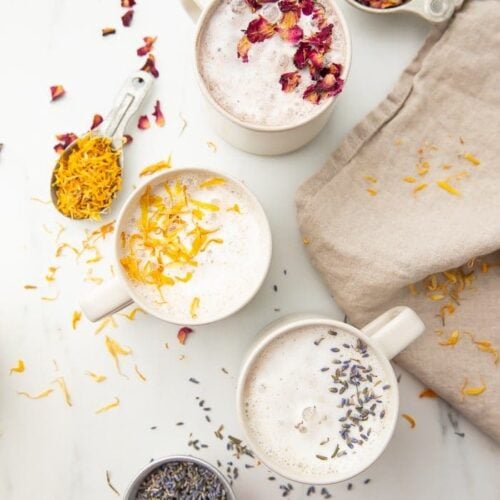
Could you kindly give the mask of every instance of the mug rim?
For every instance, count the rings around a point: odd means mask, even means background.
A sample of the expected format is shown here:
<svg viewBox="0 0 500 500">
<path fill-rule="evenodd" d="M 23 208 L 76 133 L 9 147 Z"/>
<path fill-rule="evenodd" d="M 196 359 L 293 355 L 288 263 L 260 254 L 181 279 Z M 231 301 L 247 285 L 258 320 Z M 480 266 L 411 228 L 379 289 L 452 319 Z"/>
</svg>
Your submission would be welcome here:
<svg viewBox="0 0 500 500">
<path fill-rule="evenodd" d="M 259 199 L 244 183 L 223 171 L 202 167 L 179 167 L 153 175 L 134 189 L 125 201 L 117 218 L 113 247 L 113 258 L 117 271 L 117 275 L 133 301 L 150 315 L 172 324 L 180 326 L 196 326 L 212 324 L 232 316 L 245 307 L 255 296 L 261 288 L 268 274 L 272 256 L 272 233 L 267 215 Z M 179 175 L 193 171 L 207 173 L 211 175 L 225 177 L 239 187 L 251 199 L 259 213 L 261 221 L 260 226 L 266 238 L 263 270 L 262 275 L 256 284 L 244 297 L 235 308 L 208 321 L 188 318 L 184 321 L 176 320 L 161 314 L 159 310 L 153 308 L 136 293 L 129 280 L 120 262 L 119 256 L 121 243 L 120 236 L 125 214 L 136 199 L 140 196 L 147 185 L 154 185 L 174 175 Z"/>
<path fill-rule="evenodd" d="M 283 125 L 277 126 L 261 125 L 245 122 L 230 113 L 217 102 L 209 91 L 200 71 L 198 53 L 200 37 L 204 28 L 208 21 L 216 3 L 223 1 L 221 0 L 209 0 L 209 2 L 202 10 L 196 26 L 196 31 L 194 39 L 194 67 L 197 79 L 198 85 L 204 96 L 213 108 L 225 117 L 235 124 L 246 129 L 258 132 L 282 132 L 297 129 L 314 121 L 324 114 L 328 112 L 337 101 L 341 94 L 330 98 L 330 102 L 325 106 L 305 119 L 293 125 Z M 345 35 L 345 60 L 343 64 L 341 76 L 344 81 L 344 88 L 350 74 L 352 54 L 352 46 L 351 35 L 344 15 L 339 7 L 336 0 L 326 0 L 330 2 L 336 14 Z"/>
<path fill-rule="evenodd" d="M 389 14 L 393 12 L 397 12 L 406 6 L 412 3 L 415 0 L 405 0 L 402 4 L 392 7 L 388 9 L 378 9 L 374 7 L 371 7 L 361 4 L 355 0 L 344 0 L 349 4 L 354 7 L 365 12 L 373 14 Z"/>
<path fill-rule="evenodd" d="M 354 478 L 372 466 L 382 455 L 392 439 L 397 424 L 399 409 L 399 389 L 396 376 L 389 359 L 384 354 L 380 348 L 360 329 L 341 321 L 321 315 L 309 314 L 288 315 L 268 325 L 261 331 L 262 337 L 258 336 L 256 341 L 251 345 L 241 366 L 237 383 L 236 395 L 237 415 L 246 441 L 259 459 L 263 463 L 270 469 L 287 479 L 303 484 L 327 485 L 336 484 Z M 373 458 L 368 464 L 352 473 L 327 477 L 322 480 L 315 477 L 295 476 L 287 470 L 276 464 L 263 453 L 258 453 L 259 447 L 248 431 L 243 410 L 244 401 L 243 394 L 251 367 L 262 351 L 266 347 L 278 337 L 299 328 L 309 326 L 326 326 L 343 329 L 361 339 L 375 351 L 378 360 L 382 363 L 388 382 L 393 390 L 392 399 L 393 403 L 391 415 L 387 414 L 386 418 L 391 419 L 383 441 Z"/>
</svg>

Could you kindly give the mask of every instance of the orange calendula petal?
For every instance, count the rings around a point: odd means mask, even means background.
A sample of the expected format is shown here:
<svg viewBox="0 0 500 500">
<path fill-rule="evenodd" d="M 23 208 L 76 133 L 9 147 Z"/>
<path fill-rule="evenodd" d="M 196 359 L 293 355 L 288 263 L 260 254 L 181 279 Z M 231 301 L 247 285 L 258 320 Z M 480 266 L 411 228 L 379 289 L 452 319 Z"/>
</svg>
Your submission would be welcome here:
<svg viewBox="0 0 500 500">
<path fill-rule="evenodd" d="M 143 38 L 145 45 L 137 49 L 137 55 L 141 57 L 144 56 L 150 52 L 153 48 L 153 46 L 157 38 L 158 37 L 154 37 L 148 36 Z"/>
<path fill-rule="evenodd" d="M 476 166 L 480 165 L 480 160 L 471 153 L 466 153 L 462 156 L 473 165 Z"/>
<path fill-rule="evenodd" d="M 370 175 L 366 175 L 362 178 L 367 182 L 373 184 L 377 183 L 377 179 L 374 176 Z"/>
<path fill-rule="evenodd" d="M 18 391 L 16 394 L 21 395 L 33 400 L 40 399 L 44 398 L 50 395 L 54 390 L 50 388 L 47 389 L 39 393 L 33 395 L 23 391 Z"/>
<path fill-rule="evenodd" d="M 191 272 L 187 272 L 185 276 L 175 276 L 175 279 L 180 282 L 186 283 L 190 281 L 192 279 L 193 275 L 193 273 Z"/>
<path fill-rule="evenodd" d="M 124 27 L 129 27 L 131 24 L 133 18 L 134 12 L 134 10 L 133 9 L 129 9 L 123 16 L 121 16 L 122 23 Z"/>
<path fill-rule="evenodd" d="M 200 303 L 200 298 L 198 297 L 194 297 L 190 305 L 190 314 L 193 319 L 196 319 L 198 315 L 198 311 Z"/>
<path fill-rule="evenodd" d="M 300 82 L 301 78 L 299 71 L 295 71 L 293 72 L 285 73 L 281 75 L 279 82 L 283 91 L 286 93 L 289 93 L 296 89 Z"/>
<path fill-rule="evenodd" d="M 92 130 L 99 126 L 103 121 L 103 117 L 99 114 L 94 114 L 92 122 L 91 127 L 90 129 Z"/>
<path fill-rule="evenodd" d="M 372 188 L 368 188 L 367 190 L 366 188 L 367 193 L 371 196 L 376 196 L 378 193 L 378 191 Z"/>
<path fill-rule="evenodd" d="M 203 189 L 204 188 L 206 188 L 218 185 L 222 185 L 226 183 L 226 179 L 219 177 L 215 177 L 208 179 L 200 183 L 199 187 Z"/>
<path fill-rule="evenodd" d="M 58 269 L 58 267 L 50 266 L 48 271 L 49 271 L 45 278 L 46 281 L 51 282 L 55 281 L 55 275 Z"/>
<path fill-rule="evenodd" d="M 134 365 L 134 369 L 136 373 L 141 380 L 145 382 L 147 381 L 147 379 L 143 373 L 140 370 L 137 365 Z"/>
<path fill-rule="evenodd" d="M 445 180 L 437 180 L 436 183 L 440 188 L 452 195 L 456 196 L 460 196 L 460 191 L 455 188 L 451 185 Z"/>
<path fill-rule="evenodd" d="M 128 319 L 128 320 L 133 321 L 139 312 L 144 313 L 144 310 L 138 306 L 127 313 L 120 313 L 120 314 Z"/>
<path fill-rule="evenodd" d="M 428 187 L 428 184 L 426 183 L 421 183 L 413 189 L 413 193 L 416 193 L 421 191 Z"/>
<path fill-rule="evenodd" d="M 151 53 L 149 53 L 146 61 L 141 70 L 151 73 L 155 78 L 159 78 L 159 72 L 157 68 L 156 67 L 156 63 L 154 55 Z"/>
<path fill-rule="evenodd" d="M 482 394 L 486 391 L 487 388 L 485 384 L 481 380 L 481 385 L 479 386 L 468 386 L 468 380 L 466 377 L 461 388 L 462 399 L 466 396 L 478 396 Z"/>
<path fill-rule="evenodd" d="M 201 209 L 213 212 L 219 211 L 219 207 L 213 203 L 205 202 L 198 200 L 192 199 L 191 202 L 192 204 Z"/>
<path fill-rule="evenodd" d="M 82 315 L 81 311 L 75 311 L 73 312 L 72 321 L 72 329 L 75 330 L 79 321 L 81 320 L 82 316 Z"/>
<path fill-rule="evenodd" d="M 428 388 L 429 389 L 425 389 L 419 393 L 419 398 L 437 398 L 438 396 L 433 390 Z"/>
<path fill-rule="evenodd" d="M 432 294 L 428 295 L 428 298 L 433 301 L 439 301 L 445 298 L 445 295 L 438 293 L 434 293 L 436 294 Z"/>
<path fill-rule="evenodd" d="M 13 373 L 23 373 L 25 370 L 25 364 L 23 360 L 21 359 L 19 359 L 16 365 L 10 369 L 9 373 L 10 375 Z"/>
<path fill-rule="evenodd" d="M 150 123 L 149 119 L 147 115 L 143 115 L 139 117 L 138 124 L 138 128 L 142 130 L 145 130 L 150 128 Z"/>
<path fill-rule="evenodd" d="M 35 285 L 27 284 L 28 285 L 24 285 L 24 289 L 29 290 L 33 290 L 39 288 Z"/>
<path fill-rule="evenodd" d="M 193 332 L 193 329 L 192 329 L 188 327 L 184 327 L 180 328 L 177 334 L 177 337 L 180 344 L 185 345 L 186 340 L 188 335 Z"/>
<path fill-rule="evenodd" d="M 108 411 L 119 406 L 120 402 L 119 398 L 115 397 L 113 402 L 106 404 L 99 408 L 95 411 L 95 414 L 100 414 Z"/>
<path fill-rule="evenodd" d="M 51 101 L 54 101 L 61 98 L 65 94 L 65 90 L 63 86 L 61 85 L 55 85 L 50 87 L 51 97 Z"/>
<path fill-rule="evenodd" d="M 63 377 L 59 377 L 53 382 L 58 385 L 62 392 L 64 397 L 65 402 L 68 406 L 72 406 L 72 403 L 70 394 L 65 381 Z"/>
<path fill-rule="evenodd" d="M 105 375 L 99 374 L 89 371 L 87 371 L 86 373 L 90 378 L 97 383 L 101 383 L 107 379 L 107 378 Z"/>
<path fill-rule="evenodd" d="M 235 204 L 227 209 L 228 212 L 233 212 L 241 214 L 240 206 L 236 203 Z"/>
<path fill-rule="evenodd" d="M 425 176 L 428 172 L 430 168 L 430 166 L 429 162 L 425 161 L 421 161 L 417 166 L 417 172 L 419 176 Z"/>
<path fill-rule="evenodd" d="M 239 40 L 237 48 L 237 57 L 242 59 L 242 62 L 247 63 L 249 59 L 248 57 L 248 53 L 252 45 L 252 44 L 246 35 L 245 35 Z"/>
<path fill-rule="evenodd" d="M 402 414 L 402 416 L 409 424 L 411 429 L 415 428 L 416 426 L 416 421 L 414 417 L 408 414 Z"/>
<path fill-rule="evenodd" d="M 94 333 L 97 335 L 109 326 L 113 326 L 116 327 L 116 323 L 113 317 L 114 316 L 110 316 L 106 317 L 102 320 L 97 328 Z"/>
<path fill-rule="evenodd" d="M 460 337 L 460 335 L 459 330 L 454 330 L 446 340 L 439 343 L 440 345 L 445 346 L 451 346 L 456 345 Z"/>
<path fill-rule="evenodd" d="M 162 127 L 165 125 L 165 119 L 161 109 L 160 101 L 158 100 L 157 100 L 154 107 L 154 110 L 152 114 L 155 118 L 155 122 L 157 126 Z"/>
<path fill-rule="evenodd" d="M 165 161 L 160 161 L 154 164 L 150 165 L 146 167 L 140 171 L 139 176 L 141 177 L 153 174 L 161 170 L 167 169 L 171 168 L 172 164 L 171 163 L 171 156 L 169 156 L 169 158 Z"/>
<path fill-rule="evenodd" d="M 53 301 L 57 300 L 57 299 L 59 296 L 59 291 L 56 295 L 52 296 L 43 296 L 42 295 L 41 300 L 46 301 L 52 302 Z"/>
<path fill-rule="evenodd" d="M 113 358 L 116 367 L 118 372 L 121 373 L 119 360 L 119 356 L 127 356 L 132 354 L 132 350 L 129 348 L 125 348 L 120 345 L 117 341 L 106 335 L 105 341 L 105 345 L 108 351 Z"/>
<path fill-rule="evenodd" d="M 402 179 L 405 182 L 410 183 L 414 183 L 416 182 L 416 178 L 415 178 L 411 176 L 407 176 Z"/>
<path fill-rule="evenodd" d="M 102 28 L 101 33 L 102 31 L 102 36 L 105 37 L 116 33 L 116 29 L 111 27 L 104 27 L 106 28 Z"/>
</svg>

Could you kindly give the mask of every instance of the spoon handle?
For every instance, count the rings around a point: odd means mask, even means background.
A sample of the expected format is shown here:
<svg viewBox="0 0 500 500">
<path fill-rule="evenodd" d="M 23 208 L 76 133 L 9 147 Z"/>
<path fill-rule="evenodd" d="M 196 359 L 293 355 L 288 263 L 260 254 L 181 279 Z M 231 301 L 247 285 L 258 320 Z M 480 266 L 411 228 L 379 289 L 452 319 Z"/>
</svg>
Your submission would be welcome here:
<svg viewBox="0 0 500 500">
<path fill-rule="evenodd" d="M 154 81 L 154 77 L 151 74 L 144 71 L 137 71 L 128 77 L 122 89 L 115 100 L 115 105 L 98 128 L 94 132 L 100 135 L 106 136 L 111 138 L 114 147 L 118 149 L 122 146 L 122 138 L 125 126 L 134 113 L 138 110 L 139 106 L 147 95 Z"/>
</svg>

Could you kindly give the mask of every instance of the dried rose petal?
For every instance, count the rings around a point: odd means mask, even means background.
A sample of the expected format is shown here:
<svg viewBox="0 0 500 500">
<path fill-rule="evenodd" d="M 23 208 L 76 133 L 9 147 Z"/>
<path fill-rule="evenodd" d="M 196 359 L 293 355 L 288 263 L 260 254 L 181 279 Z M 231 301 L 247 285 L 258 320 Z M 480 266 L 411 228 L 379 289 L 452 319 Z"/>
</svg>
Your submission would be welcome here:
<svg viewBox="0 0 500 500">
<path fill-rule="evenodd" d="M 260 9 L 262 6 L 259 2 L 258 0 L 245 0 L 245 1 L 252 11 L 253 12 L 254 12 Z"/>
<path fill-rule="evenodd" d="M 161 110 L 160 102 L 158 99 L 155 104 L 153 113 L 151 114 L 155 117 L 155 121 L 157 125 L 157 126 L 162 127 L 165 125 L 165 121 L 164 116 Z"/>
<path fill-rule="evenodd" d="M 299 0 L 299 5 L 301 9 L 303 14 L 306 16 L 308 16 L 312 14 L 314 10 L 314 1 L 312 0 Z"/>
<path fill-rule="evenodd" d="M 299 69 L 303 69 L 306 67 L 309 54 L 311 49 L 309 45 L 303 42 L 301 42 L 298 47 L 294 55 L 293 60 L 295 66 Z"/>
<path fill-rule="evenodd" d="M 122 143 L 124 146 L 129 144 L 133 142 L 133 138 L 132 136 L 128 134 L 124 134 L 122 137 Z"/>
<path fill-rule="evenodd" d="M 318 104 L 320 101 L 321 97 L 318 91 L 317 92 L 316 84 L 313 84 L 308 87 L 305 90 L 303 95 L 303 99 L 307 100 L 314 104 Z"/>
<path fill-rule="evenodd" d="M 323 68 L 324 56 L 320 53 L 315 50 L 310 50 L 308 54 L 308 63 L 310 75 L 313 80 L 318 80 L 321 76 L 325 76 L 328 74 L 328 70 L 324 75 L 322 72 L 325 68 Z"/>
<path fill-rule="evenodd" d="M 129 8 L 133 7 L 136 3 L 135 0 L 121 0 L 121 6 L 125 8 Z"/>
<path fill-rule="evenodd" d="M 251 43 L 246 35 L 244 35 L 240 40 L 238 44 L 237 50 L 237 54 L 238 58 L 241 58 L 244 63 L 248 62 L 248 53 L 250 49 L 252 44 Z"/>
<path fill-rule="evenodd" d="M 332 42 L 332 38 L 333 24 L 328 24 L 330 25 L 325 26 L 319 31 L 306 38 L 304 41 L 324 52 L 326 52 L 330 47 Z"/>
<path fill-rule="evenodd" d="M 297 0 L 280 0 L 278 4 L 279 7 L 281 11 L 285 13 L 289 12 L 293 12 L 297 13 L 298 16 L 300 16 L 300 6 L 297 2 Z"/>
<path fill-rule="evenodd" d="M 134 12 L 134 10 L 132 9 L 130 10 L 129 10 L 121 17 L 122 23 L 124 27 L 129 27 L 131 24 L 133 18 Z"/>
<path fill-rule="evenodd" d="M 149 53 L 145 64 L 144 65 L 141 69 L 142 70 L 150 73 L 156 78 L 160 77 L 159 76 L 159 72 L 155 64 L 155 58 L 153 54 Z"/>
<path fill-rule="evenodd" d="M 77 139 L 77 138 L 76 134 L 72 133 L 68 133 L 58 134 L 54 137 L 60 142 L 54 146 L 54 150 L 58 153 L 60 153 L 66 149 L 69 145 Z"/>
<path fill-rule="evenodd" d="M 137 49 L 137 55 L 142 57 L 149 53 L 153 48 L 153 46 L 157 38 L 158 37 L 153 37 L 147 36 L 143 38 L 145 45 Z"/>
<path fill-rule="evenodd" d="M 297 25 L 293 27 L 286 29 L 280 29 L 279 32 L 281 38 L 285 41 L 293 44 L 297 44 L 303 37 L 303 29 Z"/>
<path fill-rule="evenodd" d="M 116 33 L 116 29 L 111 27 L 105 27 L 107 28 L 102 28 L 102 35 L 103 37 L 114 34 Z"/>
<path fill-rule="evenodd" d="M 150 123 L 149 119 L 147 115 L 143 115 L 139 117 L 138 124 L 138 128 L 142 130 L 149 129 L 150 127 Z"/>
<path fill-rule="evenodd" d="M 183 327 L 179 329 L 177 336 L 178 340 L 180 343 L 180 344 L 184 345 L 186 341 L 188 335 L 193 332 L 193 329 L 192 329 L 188 327 Z"/>
<path fill-rule="evenodd" d="M 319 3 L 316 3 L 313 8 L 312 17 L 315 24 L 318 28 L 323 28 L 327 21 L 326 13 L 325 9 L 323 5 Z"/>
<path fill-rule="evenodd" d="M 286 73 L 280 76 L 280 83 L 283 91 L 287 93 L 291 92 L 299 85 L 301 76 L 298 70 L 293 72 Z"/>
<path fill-rule="evenodd" d="M 283 14 L 283 15 L 279 23 L 279 28 L 282 29 L 286 29 L 294 27 L 298 22 L 300 18 L 300 11 L 288 11 Z"/>
<path fill-rule="evenodd" d="M 255 43 L 262 42 L 272 37 L 275 33 L 275 24 L 268 22 L 264 17 L 260 16 L 258 18 L 251 21 L 246 29 L 245 33 L 251 43 Z"/>
<path fill-rule="evenodd" d="M 90 129 L 93 130 L 103 122 L 103 117 L 99 114 L 94 114 L 94 115 L 91 127 Z"/>
<path fill-rule="evenodd" d="M 65 94 L 65 90 L 63 86 L 61 85 L 55 85 L 50 87 L 51 97 L 51 101 L 54 101 L 60 98 Z"/>
</svg>

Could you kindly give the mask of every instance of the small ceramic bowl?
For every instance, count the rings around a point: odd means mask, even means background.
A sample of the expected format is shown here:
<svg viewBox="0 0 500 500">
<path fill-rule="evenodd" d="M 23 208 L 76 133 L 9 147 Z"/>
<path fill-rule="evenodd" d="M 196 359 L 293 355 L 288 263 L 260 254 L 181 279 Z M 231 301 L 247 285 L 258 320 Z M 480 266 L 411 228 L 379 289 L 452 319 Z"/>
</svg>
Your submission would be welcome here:
<svg viewBox="0 0 500 500">
<path fill-rule="evenodd" d="M 384 9 L 366 6 L 356 0 L 345 0 L 352 6 L 365 12 L 373 14 L 384 15 L 405 12 L 409 12 L 418 15 L 423 18 L 432 23 L 441 23 L 450 19 L 456 10 L 460 9 L 464 0 L 406 0 L 400 5 Z"/>
<path fill-rule="evenodd" d="M 226 492 L 228 500 L 237 500 L 228 481 L 218 469 L 209 463 L 196 457 L 185 455 L 172 455 L 170 456 L 158 459 L 150 463 L 139 472 L 128 488 L 122 500 L 135 500 L 140 486 L 149 474 L 159 467 L 170 462 L 190 462 L 205 468 L 213 473 L 221 482 Z"/>
</svg>

